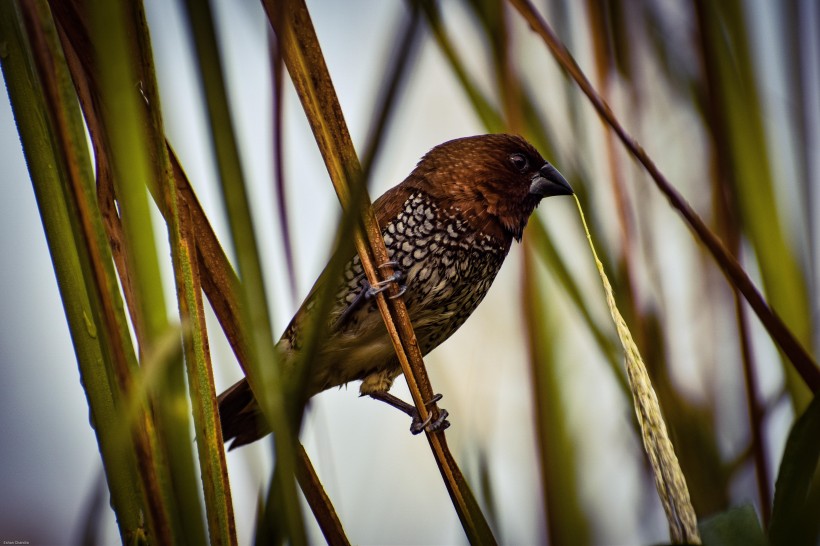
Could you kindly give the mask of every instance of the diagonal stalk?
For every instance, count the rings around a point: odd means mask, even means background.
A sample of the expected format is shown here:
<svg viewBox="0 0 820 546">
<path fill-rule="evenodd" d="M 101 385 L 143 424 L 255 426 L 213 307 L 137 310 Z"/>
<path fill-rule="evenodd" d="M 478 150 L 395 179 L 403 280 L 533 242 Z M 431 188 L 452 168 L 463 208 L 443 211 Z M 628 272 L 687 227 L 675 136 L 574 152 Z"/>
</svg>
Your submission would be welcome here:
<svg viewBox="0 0 820 546">
<path fill-rule="evenodd" d="M 285 6 L 274 6 L 270 0 L 263 0 L 264 5 L 282 48 L 282 54 L 319 146 L 343 209 L 348 210 L 352 207 L 362 215 L 363 232 L 356 231 L 355 244 L 369 282 L 374 284 L 380 281 L 374 264 L 387 264 L 389 259 L 379 228 L 365 191 L 360 203 L 351 199 L 351 182 L 362 183 L 361 168 L 357 158 L 305 4 L 300 0 L 291 1 Z M 438 414 L 438 407 L 427 408 L 424 402 L 434 397 L 407 311 L 402 298 L 389 299 L 380 294 L 377 298 L 377 302 L 406 379 L 415 405 L 422 421 L 432 412 L 434 419 Z M 492 533 L 449 450 L 443 432 L 428 433 L 427 437 L 456 509 L 469 539 L 475 543 L 495 543 Z M 392 274 L 389 267 L 382 267 L 384 277 Z M 390 295 L 396 295 L 399 288 L 392 286 Z"/>
<path fill-rule="evenodd" d="M 632 136 L 627 133 L 608 105 L 593 87 L 570 53 L 544 19 L 535 9 L 529 0 L 509 0 L 536 33 L 540 35 L 558 63 L 564 68 L 587 96 L 599 115 L 613 130 L 628 150 L 647 171 L 660 191 L 666 196 L 672 206 L 679 211 L 690 228 L 709 251 L 733 287 L 740 292 L 755 312 L 771 337 L 787 357 L 812 392 L 820 392 L 820 369 L 815 361 L 785 324 L 778 314 L 769 305 L 740 264 L 727 250 L 724 245 L 667 179 L 645 151 Z"/>
</svg>

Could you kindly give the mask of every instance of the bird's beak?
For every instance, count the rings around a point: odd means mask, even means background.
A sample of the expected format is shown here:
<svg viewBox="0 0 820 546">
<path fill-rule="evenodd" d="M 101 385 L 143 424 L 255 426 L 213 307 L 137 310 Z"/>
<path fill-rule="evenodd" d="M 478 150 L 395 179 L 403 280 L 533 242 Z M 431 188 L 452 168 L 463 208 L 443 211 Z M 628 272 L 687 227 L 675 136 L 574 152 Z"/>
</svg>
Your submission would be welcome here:
<svg viewBox="0 0 820 546">
<path fill-rule="evenodd" d="M 529 190 L 530 194 L 541 198 L 560 195 L 571 195 L 574 193 L 570 185 L 555 167 L 546 162 L 541 168 L 537 174 L 533 176 Z"/>
</svg>

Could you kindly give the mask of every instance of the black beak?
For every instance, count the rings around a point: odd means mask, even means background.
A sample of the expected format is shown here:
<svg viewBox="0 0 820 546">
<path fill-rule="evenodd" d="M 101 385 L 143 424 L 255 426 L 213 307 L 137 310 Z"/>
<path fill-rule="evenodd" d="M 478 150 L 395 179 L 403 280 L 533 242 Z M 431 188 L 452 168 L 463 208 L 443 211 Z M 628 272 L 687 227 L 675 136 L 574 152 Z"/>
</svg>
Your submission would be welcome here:
<svg viewBox="0 0 820 546">
<path fill-rule="evenodd" d="M 531 180 L 531 184 L 529 189 L 529 193 L 540 198 L 561 195 L 571 195 L 574 193 L 570 185 L 560 173 L 550 163 L 545 163 L 536 175 Z"/>
</svg>

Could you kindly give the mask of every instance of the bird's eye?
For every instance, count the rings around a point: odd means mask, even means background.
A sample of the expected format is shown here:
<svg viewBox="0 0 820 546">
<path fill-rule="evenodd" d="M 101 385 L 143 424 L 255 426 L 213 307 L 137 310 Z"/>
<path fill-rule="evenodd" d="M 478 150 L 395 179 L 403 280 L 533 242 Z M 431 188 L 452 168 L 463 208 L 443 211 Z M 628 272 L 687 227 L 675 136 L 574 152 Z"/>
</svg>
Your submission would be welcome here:
<svg viewBox="0 0 820 546">
<path fill-rule="evenodd" d="M 509 158 L 512 164 L 518 171 L 523 172 L 527 171 L 528 165 L 528 160 L 526 156 L 520 153 L 513 153 Z"/>
</svg>

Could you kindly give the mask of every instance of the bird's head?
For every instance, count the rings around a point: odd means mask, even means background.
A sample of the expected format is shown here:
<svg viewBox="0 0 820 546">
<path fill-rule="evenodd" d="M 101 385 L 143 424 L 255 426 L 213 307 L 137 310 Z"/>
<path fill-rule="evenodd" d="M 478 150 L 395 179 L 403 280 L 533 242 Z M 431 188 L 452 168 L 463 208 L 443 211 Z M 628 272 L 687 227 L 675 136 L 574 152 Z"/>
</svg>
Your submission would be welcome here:
<svg viewBox="0 0 820 546">
<path fill-rule="evenodd" d="M 422 187 L 442 202 L 456 207 L 475 222 L 495 223 L 507 238 L 520 239 L 530 215 L 544 197 L 573 194 L 571 187 L 559 172 L 539 154 L 537 150 L 522 137 L 504 134 L 489 134 L 456 139 L 438 145 L 424 156 L 411 176 Z"/>
</svg>

